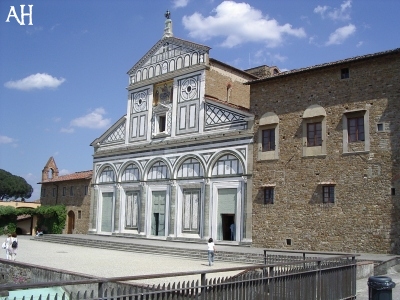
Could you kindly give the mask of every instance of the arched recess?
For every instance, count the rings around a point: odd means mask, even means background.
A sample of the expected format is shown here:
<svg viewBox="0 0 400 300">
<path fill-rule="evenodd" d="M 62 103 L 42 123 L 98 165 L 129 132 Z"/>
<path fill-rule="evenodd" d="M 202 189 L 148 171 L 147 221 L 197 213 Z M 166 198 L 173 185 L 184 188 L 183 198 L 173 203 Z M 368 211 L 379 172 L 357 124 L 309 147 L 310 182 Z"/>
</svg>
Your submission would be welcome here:
<svg viewBox="0 0 400 300">
<path fill-rule="evenodd" d="M 67 227 L 67 234 L 72 234 L 74 233 L 75 225 L 75 213 L 71 210 L 70 210 L 67 215 L 68 216 Z"/>
<path fill-rule="evenodd" d="M 221 176 L 230 176 L 237 175 L 239 176 L 245 173 L 246 167 L 244 163 L 238 154 L 232 151 L 224 151 L 226 152 L 219 153 L 212 159 L 209 168 L 208 173 L 210 177 Z"/>
<path fill-rule="evenodd" d="M 122 182 L 136 182 L 141 180 L 142 176 L 142 171 L 139 164 L 137 164 L 131 161 L 124 164 L 121 169 L 122 170 L 119 175 L 119 181 Z"/>
<path fill-rule="evenodd" d="M 141 80 L 141 72 L 139 69 L 136 74 L 136 82 L 142 81 Z"/>
<path fill-rule="evenodd" d="M 204 177 L 204 170 L 205 170 L 204 166 L 202 162 L 198 157 L 192 155 L 188 155 L 181 158 L 180 159 L 176 164 L 176 166 L 174 170 L 174 174 L 173 178 L 175 179 L 192 178 L 199 178 Z"/>
<path fill-rule="evenodd" d="M 149 163 L 148 166 L 145 171 L 145 179 L 148 180 L 157 180 L 170 179 L 171 170 L 168 164 L 165 160 L 161 159 L 155 159 L 155 160 Z"/>
<path fill-rule="evenodd" d="M 114 168 L 110 165 L 105 165 L 104 167 L 103 165 L 97 174 L 96 183 L 100 183 L 98 184 L 105 183 L 112 183 L 116 181 L 116 172 Z"/>
</svg>

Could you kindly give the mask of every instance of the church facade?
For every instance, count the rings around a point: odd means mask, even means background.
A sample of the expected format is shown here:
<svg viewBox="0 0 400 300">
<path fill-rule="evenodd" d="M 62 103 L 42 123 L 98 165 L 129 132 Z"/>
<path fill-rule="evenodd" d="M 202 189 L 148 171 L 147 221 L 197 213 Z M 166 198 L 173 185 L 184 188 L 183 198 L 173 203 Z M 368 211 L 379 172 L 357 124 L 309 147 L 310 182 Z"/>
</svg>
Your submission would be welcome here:
<svg viewBox="0 0 400 300">
<path fill-rule="evenodd" d="M 165 24 L 164 35 L 128 72 L 129 79 L 127 113 L 90 145 L 94 147 L 93 178 L 89 233 L 176 240 L 202 240 L 211 237 L 215 240 L 242 243 L 251 243 L 251 219 L 252 211 L 251 190 L 253 123 L 253 115 L 249 113 L 250 99 L 250 87 L 243 84 L 258 77 L 225 64 L 209 57 L 209 47 L 177 38 L 172 35 L 172 23 L 168 15 Z"/>
</svg>

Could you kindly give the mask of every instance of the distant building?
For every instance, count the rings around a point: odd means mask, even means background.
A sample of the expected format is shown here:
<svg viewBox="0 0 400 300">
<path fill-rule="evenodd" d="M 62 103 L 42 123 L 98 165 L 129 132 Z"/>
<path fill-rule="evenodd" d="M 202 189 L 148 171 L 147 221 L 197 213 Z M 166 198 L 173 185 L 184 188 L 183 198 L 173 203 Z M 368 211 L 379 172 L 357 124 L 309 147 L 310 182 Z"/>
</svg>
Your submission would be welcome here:
<svg viewBox="0 0 400 300">
<path fill-rule="evenodd" d="M 42 172 L 42 181 L 38 183 L 41 184 L 41 192 L 40 201 L 42 205 L 57 205 L 62 204 L 66 206 L 67 212 L 67 218 L 65 228 L 62 232 L 70 234 L 75 233 L 86 234 L 89 229 L 90 194 L 90 186 L 93 172 L 91 170 L 87 171 L 78 172 L 66 175 L 59 176 L 59 171 L 56 165 L 54 158 L 50 157 Z"/>
<path fill-rule="evenodd" d="M 259 247 L 327 251 L 400 253 L 400 55 L 400 49 L 378 53 L 281 73 L 267 78 L 251 81 L 251 100 L 250 113 L 255 115 L 253 158 L 252 238 L 254 246 Z"/>
<path fill-rule="evenodd" d="M 259 78 L 249 72 L 245 72 L 209 57 L 209 47 L 173 37 L 172 22 L 167 14 L 164 35 L 129 71 L 127 113 L 102 135 L 90 144 L 94 147 L 93 176 L 90 233 L 176 240 L 203 240 L 212 237 L 218 241 L 231 241 L 230 225 L 234 223 L 236 229 L 233 243 L 251 243 L 252 224 L 251 179 L 253 124 L 253 115 L 248 111 L 250 87 L 243 83 Z M 255 71 L 264 74 L 270 74 L 266 67 Z"/>
<path fill-rule="evenodd" d="M 16 233 L 19 235 L 31 235 L 35 234 L 35 228 L 37 221 L 37 216 L 23 215 L 21 215 L 17 217 L 17 222 L 16 224 L 17 228 Z M 0 201 L 0 206 L 8 206 L 13 207 L 17 209 L 24 208 L 31 208 L 33 209 L 38 207 L 41 205 L 39 201 L 38 200 L 33 202 L 17 201 L 10 201 L 6 200 L 8 201 Z"/>
</svg>

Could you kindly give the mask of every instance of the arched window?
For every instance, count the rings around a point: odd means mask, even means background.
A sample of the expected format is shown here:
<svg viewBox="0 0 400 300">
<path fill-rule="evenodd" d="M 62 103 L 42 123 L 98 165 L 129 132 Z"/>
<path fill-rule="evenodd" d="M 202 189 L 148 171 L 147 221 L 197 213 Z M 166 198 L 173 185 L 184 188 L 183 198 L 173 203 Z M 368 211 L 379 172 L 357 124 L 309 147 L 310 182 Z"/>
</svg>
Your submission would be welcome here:
<svg viewBox="0 0 400 300">
<path fill-rule="evenodd" d="M 122 182 L 135 181 L 139 181 L 140 179 L 140 175 L 138 167 L 134 164 L 133 163 L 127 166 L 122 174 L 121 180 Z"/>
<path fill-rule="evenodd" d="M 159 162 L 154 163 L 152 167 L 150 169 L 148 173 L 148 179 L 151 180 L 166 179 L 170 178 L 168 166 L 163 162 L 161 161 L 157 161 Z"/>
<path fill-rule="evenodd" d="M 203 176 L 203 168 L 201 164 L 197 159 L 193 158 L 189 158 L 182 163 L 178 170 L 177 174 L 177 178 L 186 178 L 199 177 Z"/>
<path fill-rule="evenodd" d="M 241 163 L 237 157 L 233 155 L 229 154 L 223 156 L 215 163 L 212 171 L 212 175 L 215 176 L 230 175 L 234 175 L 243 174 L 243 168 Z"/>
<path fill-rule="evenodd" d="M 114 182 L 115 180 L 115 175 L 114 171 L 111 167 L 107 167 L 105 168 L 104 168 L 100 175 L 99 179 L 99 183 L 103 183 Z"/>
</svg>

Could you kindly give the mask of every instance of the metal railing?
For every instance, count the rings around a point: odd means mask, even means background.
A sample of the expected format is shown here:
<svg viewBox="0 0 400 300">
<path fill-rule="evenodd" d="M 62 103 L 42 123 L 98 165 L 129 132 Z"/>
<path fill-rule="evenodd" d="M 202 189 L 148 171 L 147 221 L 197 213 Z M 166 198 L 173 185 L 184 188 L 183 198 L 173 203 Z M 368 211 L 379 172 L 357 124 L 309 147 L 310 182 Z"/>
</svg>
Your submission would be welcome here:
<svg viewBox="0 0 400 300">
<path fill-rule="evenodd" d="M 63 287 L 64 292 L 53 295 L 42 294 L 41 299 L 91 299 L 152 300 L 197 299 L 202 300 L 215 299 L 240 300 L 244 299 L 265 300 L 323 300 L 356 299 L 356 259 L 354 253 L 327 258 L 309 259 L 272 264 L 256 265 L 251 266 L 198 271 L 134 276 L 106 278 L 98 278 L 60 282 L 51 282 L 31 284 L 9 284 L 0 286 L 0 295 L 15 290 L 25 290 L 25 299 L 30 299 L 29 289 L 51 287 Z M 195 280 L 178 281 L 167 284 L 143 284 L 146 280 L 157 279 L 161 282 L 168 277 L 172 278 L 194 276 L 199 278 Z M 225 276 L 206 279 L 206 274 L 238 272 L 236 276 Z M 8 300 L 15 299 L 9 296 Z M 77 288 L 82 285 L 82 289 Z"/>
</svg>

